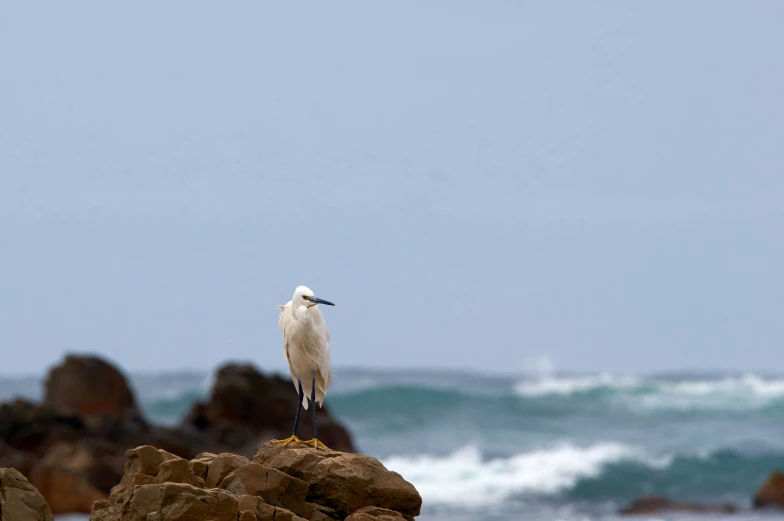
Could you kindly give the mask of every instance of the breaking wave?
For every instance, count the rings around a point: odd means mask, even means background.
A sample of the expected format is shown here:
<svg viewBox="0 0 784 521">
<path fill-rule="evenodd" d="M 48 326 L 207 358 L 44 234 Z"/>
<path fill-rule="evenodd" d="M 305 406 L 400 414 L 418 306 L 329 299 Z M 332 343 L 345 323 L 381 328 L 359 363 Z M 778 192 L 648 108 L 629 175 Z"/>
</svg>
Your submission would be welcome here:
<svg viewBox="0 0 784 521">
<path fill-rule="evenodd" d="M 533 380 L 520 381 L 514 386 L 517 396 L 528 399 L 551 397 L 587 397 L 602 398 L 617 405 L 623 405 L 643 410 L 692 410 L 696 409 L 717 410 L 735 410 L 758 409 L 784 403 L 784 379 L 768 379 L 755 375 L 709 379 L 671 380 L 644 379 L 624 376 L 602 375 L 582 377 L 549 377 Z"/>
<path fill-rule="evenodd" d="M 405 476 L 420 491 L 426 503 L 474 506 L 533 496 L 558 496 L 578 500 L 616 500 L 631 499 L 655 491 L 672 497 L 707 498 L 720 496 L 749 497 L 774 465 L 784 465 L 784 453 L 749 455 L 727 449 L 704 455 L 653 455 L 638 447 L 614 442 L 603 442 L 584 447 L 565 443 L 517 454 L 507 458 L 484 459 L 477 446 L 466 446 L 446 456 L 438 457 L 428 455 L 391 457 L 382 461 L 387 467 Z"/>
</svg>

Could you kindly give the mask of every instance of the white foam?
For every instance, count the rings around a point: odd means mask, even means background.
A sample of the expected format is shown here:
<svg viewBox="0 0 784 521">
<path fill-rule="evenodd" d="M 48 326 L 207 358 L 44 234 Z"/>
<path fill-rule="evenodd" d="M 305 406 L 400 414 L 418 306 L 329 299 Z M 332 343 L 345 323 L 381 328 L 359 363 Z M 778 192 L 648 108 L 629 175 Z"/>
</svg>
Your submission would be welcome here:
<svg viewBox="0 0 784 521">
<path fill-rule="evenodd" d="M 766 380 L 755 375 L 745 375 L 741 377 L 730 377 L 717 380 L 703 380 L 679 382 L 665 386 L 664 389 L 674 393 L 695 396 L 700 396 L 720 394 L 741 395 L 751 395 L 766 398 L 776 398 L 784 396 L 784 380 L 777 379 L 771 380 Z"/>
<path fill-rule="evenodd" d="M 613 395 L 608 397 L 612 402 L 636 410 L 695 410 L 699 409 L 716 410 L 733 410 L 756 409 L 764 407 L 775 401 L 784 399 L 784 379 L 765 379 L 755 375 L 683 381 L 674 381 L 645 379 L 607 374 L 582 377 L 556 377 L 550 376 L 534 380 L 519 381 L 515 386 L 516 395 L 526 398 L 536 398 L 550 396 L 569 396 L 601 389 L 616 391 Z"/>
<path fill-rule="evenodd" d="M 598 375 L 579 377 L 559 377 L 549 376 L 533 380 L 526 380 L 518 382 L 514 388 L 518 395 L 529 397 L 537 397 L 551 395 L 569 395 L 603 388 L 610 389 L 629 389 L 639 385 L 639 379 L 627 376 L 618 376 L 604 373 Z"/>
<path fill-rule="evenodd" d="M 480 452 L 475 446 L 466 446 L 445 457 L 423 455 L 415 457 L 392 457 L 385 460 L 384 465 L 400 474 L 414 485 L 427 503 L 475 505 L 497 502 L 518 494 L 551 494 L 573 487 L 578 480 L 599 475 L 605 466 L 611 463 L 627 460 L 641 462 L 661 469 L 670 463 L 669 458 L 653 458 L 640 449 L 615 442 L 606 442 L 584 447 L 580 447 L 567 443 L 560 443 L 553 446 L 518 454 L 509 458 L 484 461 Z"/>
<path fill-rule="evenodd" d="M 659 383 L 656 387 L 656 392 L 636 397 L 635 401 L 645 409 L 665 409 L 688 410 L 696 409 L 731 410 L 760 409 L 777 400 L 784 398 L 784 380 L 778 379 L 767 380 L 754 375 L 747 375 L 740 377 L 728 377 L 722 379 Z"/>
</svg>

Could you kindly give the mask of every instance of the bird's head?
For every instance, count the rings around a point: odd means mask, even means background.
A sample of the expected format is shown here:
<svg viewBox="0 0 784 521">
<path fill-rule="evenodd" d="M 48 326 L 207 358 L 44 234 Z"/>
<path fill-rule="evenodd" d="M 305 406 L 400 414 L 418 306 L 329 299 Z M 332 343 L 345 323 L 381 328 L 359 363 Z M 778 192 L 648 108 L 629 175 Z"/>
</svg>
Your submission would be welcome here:
<svg viewBox="0 0 784 521">
<path fill-rule="evenodd" d="M 305 286 L 298 286 L 295 291 L 294 295 L 291 303 L 298 306 L 303 305 L 309 308 L 319 304 L 334 306 L 332 302 L 316 297 L 311 289 Z"/>
</svg>

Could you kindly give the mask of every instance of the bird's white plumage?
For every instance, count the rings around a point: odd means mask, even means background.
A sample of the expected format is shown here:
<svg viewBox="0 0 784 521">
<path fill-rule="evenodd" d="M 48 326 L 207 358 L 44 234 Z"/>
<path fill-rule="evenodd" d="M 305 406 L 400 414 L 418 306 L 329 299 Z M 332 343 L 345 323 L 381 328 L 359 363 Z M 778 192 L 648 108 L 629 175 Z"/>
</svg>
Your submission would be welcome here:
<svg viewBox="0 0 784 521">
<path fill-rule="evenodd" d="M 327 389 L 332 383 L 330 368 L 330 346 L 328 329 L 322 314 L 316 305 L 302 297 L 313 297 L 313 292 L 305 286 L 298 286 L 291 300 L 284 305 L 277 306 L 280 311 L 279 326 L 282 332 L 284 350 L 294 385 L 298 392 L 298 381 L 301 381 L 304 394 L 302 405 L 307 410 L 312 388 L 313 376 L 316 376 L 316 400 L 321 406 L 327 393 Z"/>
</svg>

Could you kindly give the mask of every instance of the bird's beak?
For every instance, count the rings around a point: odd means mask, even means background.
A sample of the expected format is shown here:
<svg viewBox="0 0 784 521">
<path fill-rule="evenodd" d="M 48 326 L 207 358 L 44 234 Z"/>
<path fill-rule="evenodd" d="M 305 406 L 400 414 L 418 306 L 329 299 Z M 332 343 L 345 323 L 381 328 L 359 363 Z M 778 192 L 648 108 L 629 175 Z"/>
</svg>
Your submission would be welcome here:
<svg viewBox="0 0 784 521">
<path fill-rule="evenodd" d="M 310 301 L 316 304 L 322 304 L 331 306 L 335 306 L 334 305 L 333 303 L 323 299 L 314 296 L 309 298 Z"/>
</svg>

